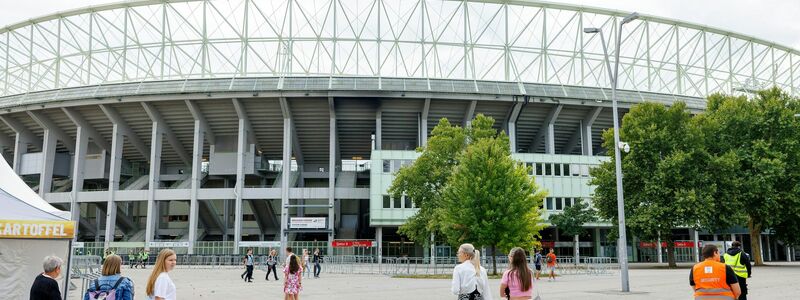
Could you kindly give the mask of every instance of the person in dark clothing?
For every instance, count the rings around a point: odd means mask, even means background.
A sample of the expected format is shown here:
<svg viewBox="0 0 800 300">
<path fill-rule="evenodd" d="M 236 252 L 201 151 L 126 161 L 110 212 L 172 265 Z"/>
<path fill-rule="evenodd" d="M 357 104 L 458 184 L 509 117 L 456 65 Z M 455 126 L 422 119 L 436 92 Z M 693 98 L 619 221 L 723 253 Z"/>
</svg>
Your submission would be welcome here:
<svg viewBox="0 0 800 300">
<path fill-rule="evenodd" d="M 49 256 L 44 258 L 43 265 L 44 272 L 36 277 L 30 291 L 30 300 L 60 300 L 62 299 L 58 283 L 55 279 L 58 278 L 61 272 L 61 266 L 63 262 L 61 259 L 55 256 Z"/>
<path fill-rule="evenodd" d="M 277 251 L 273 249 L 270 249 L 269 254 L 266 261 L 267 267 L 267 273 L 265 278 L 268 282 L 270 273 L 272 273 L 276 281 L 278 280 L 276 268 L 277 263 L 278 259 Z"/>
<path fill-rule="evenodd" d="M 741 295 L 737 300 L 747 300 L 748 289 L 747 286 L 747 278 L 751 278 L 752 268 L 749 254 L 745 253 L 741 248 L 741 243 L 738 241 L 733 241 L 731 249 L 730 247 L 722 257 L 721 255 L 720 261 L 731 267 L 736 275 L 741 289 Z"/>
<path fill-rule="evenodd" d="M 322 259 L 320 253 L 319 249 L 315 249 L 313 256 L 312 261 L 314 265 L 314 277 L 318 279 L 321 271 L 321 267 L 320 264 Z"/>
<path fill-rule="evenodd" d="M 252 282 L 253 274 L 254 262 L 254 258 L 252 249 L 248 249 L 246 255 L 244 259 L 244 263 L 246 268 L 245 272 L 242 275 L 243 279 L 247 282 Z"/>
</svg>

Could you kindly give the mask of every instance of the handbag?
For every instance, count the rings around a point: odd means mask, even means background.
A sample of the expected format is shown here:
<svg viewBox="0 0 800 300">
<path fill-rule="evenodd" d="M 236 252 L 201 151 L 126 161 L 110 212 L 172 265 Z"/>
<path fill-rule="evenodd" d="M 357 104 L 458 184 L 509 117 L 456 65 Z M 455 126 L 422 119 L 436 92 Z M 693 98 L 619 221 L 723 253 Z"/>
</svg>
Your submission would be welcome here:
<svg viewBox="0 0 800 300">
<path fill-rule="evenodd" d="M 481 294 L 477 289 L 477 285 L 476 288 L 473 292 L 472 292 L 468 294 L 461 294 L 458 296 L 458 300 L 483 300 L 483 298 Z"/>
</svg>

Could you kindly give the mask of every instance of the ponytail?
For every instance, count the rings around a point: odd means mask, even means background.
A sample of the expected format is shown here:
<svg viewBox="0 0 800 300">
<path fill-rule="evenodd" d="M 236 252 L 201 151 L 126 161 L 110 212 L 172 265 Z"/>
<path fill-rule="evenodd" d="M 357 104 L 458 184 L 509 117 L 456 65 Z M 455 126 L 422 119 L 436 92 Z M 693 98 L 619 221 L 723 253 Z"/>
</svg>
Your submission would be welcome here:
<svg viewBox="0 0 800 300">
<path fill-rule="evenodd" d="M 474 265 L 477 277 L 480 277 L 481 273 L 480 256 L 480 251 L 476 249 L 473 256 L 470 260 L 473 265 Z"/>
</svg>

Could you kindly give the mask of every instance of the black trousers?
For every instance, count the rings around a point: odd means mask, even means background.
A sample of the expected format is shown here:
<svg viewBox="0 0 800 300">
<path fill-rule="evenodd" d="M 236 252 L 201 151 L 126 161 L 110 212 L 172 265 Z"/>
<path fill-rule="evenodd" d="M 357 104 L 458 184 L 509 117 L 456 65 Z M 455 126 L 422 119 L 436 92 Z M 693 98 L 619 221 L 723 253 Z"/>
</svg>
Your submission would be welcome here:
<svg viewBox="0 0 800 300">
<path fill-rule="evenodd" d="M 321 271 L 321 267 L 319 263 L 317 262 L 318 263 L 314 263 L 314 276 L 318 278 Z"/>
<path fill-rule="evenodd" d="M 247 265 L 246 267 L 246 271 L 245 280 L 248 281 L 252 280 L 253 276 L 253 265 Z"/>
<path fill-rule="evenodd" d="M 746 278 L 740 277 L 737 276 L 739 284 L 741 290 L 741 294 L 738 300 L 747 300 L 748 289 L 747 286 Z"/>
<path fill-rule="evenodd" d="M 268 280 L 269 280 L 268 278 L 271 272 L 274 276 L 274 279 L 277 280 L 278 280 L 277 274 L 276 265 L 272 265 L 267 267 L 267 273 L 265 279 Z"/>
</svg>

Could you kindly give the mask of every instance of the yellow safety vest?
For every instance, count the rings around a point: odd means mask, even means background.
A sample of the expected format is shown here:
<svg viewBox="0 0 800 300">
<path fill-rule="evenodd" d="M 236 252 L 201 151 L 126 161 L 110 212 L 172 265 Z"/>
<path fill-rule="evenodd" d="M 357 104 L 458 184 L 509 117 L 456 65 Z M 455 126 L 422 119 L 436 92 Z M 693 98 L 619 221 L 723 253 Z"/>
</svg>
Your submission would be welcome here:
<svg viewBox="0 0 800 300">
<path fill-rule="evenodd" d="M 741 263 L 740 259 L 743 252 L 740 252 L 735 255 L 731 255 L 725 252 L 724 256 L 725 264 L 731 267 L 735 274 L 739 277 L 744 278 L 748 278 L 747 268 Z"/>
</svg>

